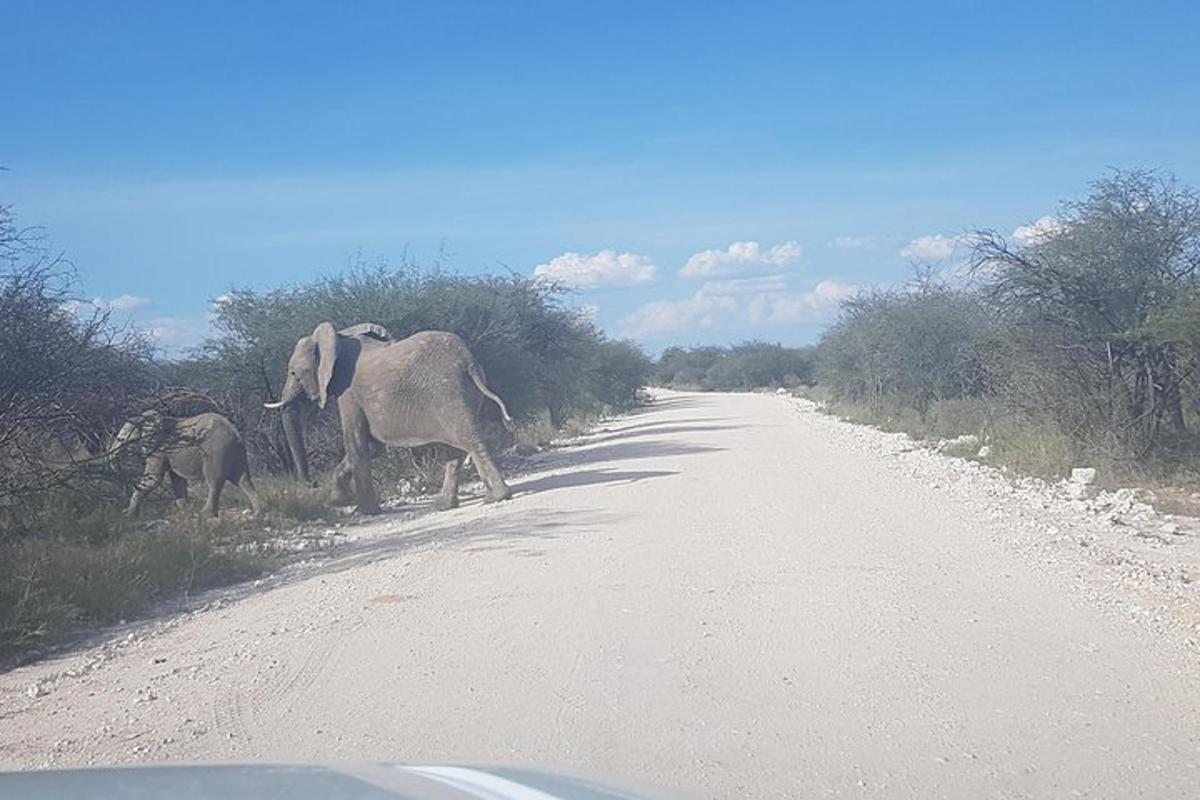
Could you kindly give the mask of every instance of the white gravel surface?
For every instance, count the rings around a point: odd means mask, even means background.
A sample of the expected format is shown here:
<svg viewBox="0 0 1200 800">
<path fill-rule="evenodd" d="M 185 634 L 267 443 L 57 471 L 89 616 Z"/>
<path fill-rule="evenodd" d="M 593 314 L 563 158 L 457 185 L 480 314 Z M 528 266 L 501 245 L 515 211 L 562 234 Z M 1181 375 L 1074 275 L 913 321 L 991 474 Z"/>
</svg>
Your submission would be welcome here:
<svg viewBox="0 0 1200 800">
<path fill-rule="evenodd" d="M 212 596 L 202 608 L 118 631 L 107 642 L 0 675 L 0 765 L 16 768 L 153 761 L 256 759 L 498 762 L 568 768 L 679 789 L 695 797 L 1200 797 L 1200 673 L 1198 655 L 1200 533 L 1194 520 L 1159 517 L 1128 494 L 1018 480 L 888 434 L 834 420 L 804 401 L 773 395 L 659 393 L 656 404 L 544 456 L 538 471 L 515 479 L 512 502 L 433 514 L 403 512 L 340 528 L 342 543 L 259 583 Z"/>
</svg>

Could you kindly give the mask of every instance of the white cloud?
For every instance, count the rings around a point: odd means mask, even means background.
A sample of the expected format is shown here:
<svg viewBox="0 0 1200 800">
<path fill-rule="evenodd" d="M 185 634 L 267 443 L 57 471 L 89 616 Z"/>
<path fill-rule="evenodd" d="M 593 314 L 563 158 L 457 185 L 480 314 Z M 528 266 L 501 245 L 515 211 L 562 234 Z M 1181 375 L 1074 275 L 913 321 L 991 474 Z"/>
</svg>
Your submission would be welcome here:
<svg viewBox="0 0 1200 800">
<path fill-rule="evenodd" d="M 572 252 L 565 253 L 544 264 L 535 267 L 533 273 L 536 278 L 569 286 L 587 288 L 606 286 L 626 286 L 653 281 L 657 268 L 650 259 L 642 255 L 631 253 L 620 253 L 607 249 L 591 255 Z"/>
<path fill-rule="evenodd" d="M 145 332 L 159 348 L 171 355 L 179 355 L 189 348 L 199 345 L 203 339 L 213 334 L 212 318 L 210 314 L 196 317 L 160 316 L 137 324 L 138 328 Z"/>
<path fill-rule="evenodd" d="M 940 234 L 933 234 L 919 237 L 911 241 L 900 250 L 900 257 L 910 260 L 926 262 L 931 261 L 943 261 L 952 257 L 960 241 L 958 237 L 953 237 Z"/>
<path fill-rule="evenodd" d="M 1067 228 L 1062 221 L 1050 216 L 1044 216 L 1029 225 L 1018 226 L 1012 233 L 1013 240 L 1020 246 L 1028 246 L 1061 233 Z"/>
<path fill-rule="evenodd" d="M 875 241 L 874 237 L 864 236 L 839 236 L 829 241 L 827 245 L 829 248 L 841 250 L 858 250 L 869 249 L 875 245 Z"/>
<path fill-rule="evenodd" d="M 108 308 L 119 311 L 128 311 L 149 306 L 151 302 L 148 298 L 127 294 L 122 294 L 107 301 Z M 101 298 L 97 298 L 94 302 L 101 302 Z"/>
<path fill-rule="evenodd" d="M 749 309 L 751 322 L 774 324 L 792 324 L 810 322 L 821 317 L 826 310 L 835 307 L 855 293 L 856 288 L 831 280 L 825 280 L 818 283 L 811 291 L 768 293 L 756 296 L 751 301 Z"/>
<path fill-rule="evenodd" d="M 797 290 L 789 287 L 784 276 L 766 276 L 757 278 L 705 282 L 691 297 L 679 300 L 654 301 L 641 306 L 622 321 L 622 330 L 630 336 L 651 336 L 719 325 L 761 325 L 794 324 L 820 321 L 844 299 L 854 293 L 855 288 L 830 280 L 821 281 L 809 290 Z"/>
<path fill-rule="evenodd" d="M 122 294 L 112 298 L 96 297 L 86 301 L 76 300 L 64 304 L 64 308 L 70 312 L 79 315 L 87 315 L 100 311 L 109 311 L 128 312 L 150 306 L 152 301 L 148 298 L 129 294 Z"/>
<path fill-rule="evenodd" d="M 652 335 L 702 327 L 710 327 L 723 317 L 732 314 L 738 305 L 734 298 L 706 293 L 703 288 L 690 298 L 679 300 L 653 301 L 642 305 L 623 320 L 622 327 L 629 335 L 636 336 Z"/>
<path fill-rule="evenodd" d="M 731 243 L 725 250 L 710 249 L 691 255 L 680 272 L 681 277 L 725 277 L 765 271 L 778 271 L 800 260 L 803 254 L 802 246 L 793 241 L 788 241 L 765 250 L 755 241 L 740 241 Z"/>
</svg>

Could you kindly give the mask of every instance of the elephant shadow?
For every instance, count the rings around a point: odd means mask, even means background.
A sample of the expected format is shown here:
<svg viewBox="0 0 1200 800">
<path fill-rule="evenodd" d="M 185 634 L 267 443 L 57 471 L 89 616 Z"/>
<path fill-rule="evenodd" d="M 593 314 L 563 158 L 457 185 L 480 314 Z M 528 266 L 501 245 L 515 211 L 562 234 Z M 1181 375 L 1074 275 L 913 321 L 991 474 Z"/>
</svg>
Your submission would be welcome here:
<svg viewBox="0 0 1200 800">
<path fill-rule="evenodd" d="M 610 469 L 587 469 L 540 477 L 514 484 L 514 490 L 519 495 L 530 493 L 542 493 L 558 489 L 604 484 L 630 484 L 649 479 L 677 475 L 677 471 L 661 470 L 625 471 Z"/>
</svg>

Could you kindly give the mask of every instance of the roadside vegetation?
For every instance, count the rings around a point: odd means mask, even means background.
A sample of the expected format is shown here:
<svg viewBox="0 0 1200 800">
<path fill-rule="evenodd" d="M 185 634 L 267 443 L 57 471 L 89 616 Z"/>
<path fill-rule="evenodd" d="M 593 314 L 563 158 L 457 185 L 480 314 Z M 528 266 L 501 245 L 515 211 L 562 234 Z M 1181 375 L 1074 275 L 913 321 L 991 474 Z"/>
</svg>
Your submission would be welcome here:
<svg viewBox="0 0 1200 800">
<path fill-rule="evenodd" d="M 280 414 L 263 409 L 263 402 L 276 399 L 295 341 L 327 319 L 339 327 L 367 321 L 385 325 L 396 339 L 429 328 L 461 334 L 518 421 L 515 433 L 495 424 L 497 444 L 535 446 L 584 421 L 635 404 L 638 389 L 650 382 L 652 363 L 636 345 L 607 338 L 563 300 L 563 290 L 522 277 L 468 276 L 421 269 L 416 264 L 355 266 L 340 275 L 266 292 L 233 290 L 215 302 L 215 334 L 184 359 L 163 360 L 145 336 L 116 324 L 106 309 L 78 300 L 72 265 L 49 251 L 38 231 L 20 227 L 9 208 L 0 205 L 0 421 L 0 665 L 40 652 L 85 627 L 135 617 L 157 602 L 261 573 L 281 551 L 264 529 L 279 531 L 303 522 L 336 518 L 325 491 L 296 481 Z M 241 515 L 239 492 L 226 492 L 228 509 L 216 523 L 201 519 L 197 487 L 191 487 L 191 507 L 175 511 L 169 489 L 155 491 L 138 521 L 121 514 L 144 463 L 137 452 L 108 452 L 113 434 L 123 422 L 148 409 L 179 417 L 213 410 L 227 416 L 243 435 L 266 512 L 260 521 Z M 375 462 L 382 495 L 422 491 L 441 467 L 419 449 L 389 452 Z M 343 454 L 335 409 L 302 408 L 312 473 L 320 482 Z"/>
<path fill-rule="evenodd" d="M 1056 215 L 1012 239 L 988 229 L 959 237 L 959 248 L 966 256 L 949 267 L 922 267 L 907 284 L 866 289 L 843 303 L 839 317 L 814 347 L 789 347 L 757 341 L 726 347 L 667 348 L 653 366 L 656 385 L 680 389 L 739 391 L 782 387 L 823 403 L 827 410 L 848 419 L 930 440 L 961 439 L 952 446 L 958 455 L 977 458 L 983 444 L 988 462 L 1040 476 L 1065 476 L 1073 466 L 1096 466 L 1102 481 L 1183 486 L 1200 480 L 1200 195 L 1167 176 L 1141 171 L 1116 171 L 1094 183 L 1084 198 L 1064 203 Z"/>
<path fill-rule="evenodd" d="M 1022 241 L 1012 241 L 994 231 L 981 231 L 962 238 L 970 257 L 950 275 L 925 271 L 907 286 L 865 292 L 848 301 L 817 347 L 817 398 L 827 401 L 832 412 L 925 439 L 974 434 L 988 444 L 987 460 L 1032 473 L 1061 477 L 1073 466 L 1095 466 L 1109 482 L 1194 483 L 1200 470 L 1200 196 L 1172 179 L 1147 172 L 1117 172 L 1096 182 L 1084 198 L 1064 204 L 1053 221 Z"/>
</svg>

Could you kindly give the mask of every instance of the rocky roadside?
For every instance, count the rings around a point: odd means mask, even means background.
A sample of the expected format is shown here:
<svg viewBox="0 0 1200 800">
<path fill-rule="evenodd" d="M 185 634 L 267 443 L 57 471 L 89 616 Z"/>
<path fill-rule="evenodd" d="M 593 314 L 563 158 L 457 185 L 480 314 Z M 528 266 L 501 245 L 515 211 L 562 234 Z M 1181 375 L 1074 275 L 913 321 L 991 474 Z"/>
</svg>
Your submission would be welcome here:
<svg viewBox="0 0 1200 800">
<path fill-rule="evenodd" d="M 789 395 L 783 399 L 850 449 L 873 452 L 891 460 L 895 467 L 960 501 L 981 508 L 992 523 L 989 533 L 1071 579 L 1094 601 L 1111 607 L 1156 629 L 1176 631 L 1200 653 L 1200 518 L 1158 512 L 1136 488 L 1105 490 L 1093 486 L 1088 470 L 1077 470 L 1073 477 L 1057 481 L 1017 475 L 975 460 L 944 454 L 943 449 L 963 451 L 962 440 L 923 444 L 902 433 L 891 433 L 845 421 L 824 413 L 818 403 Z"/>
</svg>

